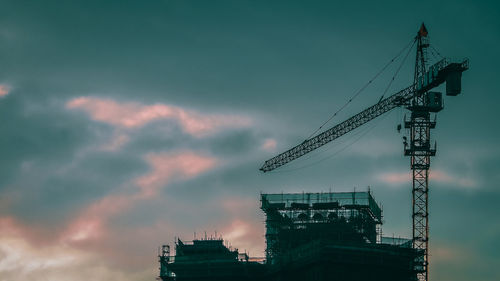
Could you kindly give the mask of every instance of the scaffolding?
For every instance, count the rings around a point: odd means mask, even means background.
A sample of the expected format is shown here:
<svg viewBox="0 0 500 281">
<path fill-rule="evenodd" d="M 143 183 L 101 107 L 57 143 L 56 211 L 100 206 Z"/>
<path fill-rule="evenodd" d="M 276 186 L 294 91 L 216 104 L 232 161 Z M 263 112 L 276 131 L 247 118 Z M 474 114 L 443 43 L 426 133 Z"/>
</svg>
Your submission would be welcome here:
<svg viewBox="0 0 500 281">
<path fill-rule="evenodd" d="M 266 262 L 273 264 L 279 261 L 279 257 L 284 256 L 285 252 L 313 240 L 323 239 L 364 243 L 376 243 L 382 222 L 382 211 L 369 191 L 365 192 L 307 193 L 261 194 L 261 208 L 266 214 Z"/>
</svg>

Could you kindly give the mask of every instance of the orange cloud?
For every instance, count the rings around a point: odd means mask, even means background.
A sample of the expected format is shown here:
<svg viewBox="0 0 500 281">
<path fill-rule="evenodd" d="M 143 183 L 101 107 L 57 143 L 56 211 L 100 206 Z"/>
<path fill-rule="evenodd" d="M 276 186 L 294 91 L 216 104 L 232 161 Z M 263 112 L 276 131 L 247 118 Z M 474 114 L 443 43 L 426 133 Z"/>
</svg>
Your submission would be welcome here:
<svg viewBox="0 0 500 281">
<path fill-rule="evenodd" d="M 183 131 L 196 137 L 200 137 L 218 130 L 222 128 L 232 128 L 248 126 L 251 120 L 239 116 L 217 115 L 206 115 L 193 111 L 170 105 L 163 104 L 145 105 L 133 102 L 124 103 L 120 103 L 111 99 L 104 99 L 93 97 L 80 97 L 71 100 L 65 104 L 68 109 L 79 109 L 88 113 L 93 120 L 124 128 L 139 128 L 151 122 L 161 120 L 170 120 L 179 124 Z"/>
</svg>

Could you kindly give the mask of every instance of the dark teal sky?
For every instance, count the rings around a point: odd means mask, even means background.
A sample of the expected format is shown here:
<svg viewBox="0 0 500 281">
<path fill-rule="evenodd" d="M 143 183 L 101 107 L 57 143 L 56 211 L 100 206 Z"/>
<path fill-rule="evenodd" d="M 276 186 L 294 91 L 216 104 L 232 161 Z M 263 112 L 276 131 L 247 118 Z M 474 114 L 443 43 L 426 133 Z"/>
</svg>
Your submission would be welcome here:
<svg viewBox="0 0 500 281">
<path fill-rule="evenodd" d="M 469 57 L 471 69 L 463 74 L 463 95 L 445 98 L 445 110 L 439 113 L 433 137 L 438 142 L 438 154 L 433 160 L 430 188 L 431 280 L 499 280 L 500 250 L 499 128 L 498 121 L 499 90 L 500 6 L 492 1 L 180 1 L 0 1 L 0 176 L 0 280 L 24 280 L 35 277 L 50 280 L 152 280 L 156 275 L 156 247 L 178 236 L 189 241 L 195 232 L 221 233 L 236 247 L 249 250 L 252 256 L 263 256 L 264 226 L 258 200 L 260 192 L 341 191 L 371 189 L 384 210 L 384 234 L 400 236 L 411 236 L 409 162 L 402 154 L 402 141 L 395 129 L 406 112 L 400 108 L 274 173 L 261 174 L 258 170 L 264 160 L 302 141 L 343 104 L 411 40 L 423 21 L 428 27 L 431 43 L 443 56 L 459 59 Z M 332 122 L 339 122 L 378 101 L 398 65 L 399 60 Z M 390 89 L 393 93 L 412 82 L 413 52 Z"/>
</svg>

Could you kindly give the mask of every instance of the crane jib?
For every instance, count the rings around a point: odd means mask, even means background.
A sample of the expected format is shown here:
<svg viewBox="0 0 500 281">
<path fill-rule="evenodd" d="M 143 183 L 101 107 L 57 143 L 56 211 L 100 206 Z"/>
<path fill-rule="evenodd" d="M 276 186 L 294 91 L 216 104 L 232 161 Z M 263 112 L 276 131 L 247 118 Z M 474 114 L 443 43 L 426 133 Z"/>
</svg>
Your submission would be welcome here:
<svg viewBox="0 0 500 281">
<path fill-rule="evenodd" d="M 395 107 L 408 105 L 410 100 L 416 96 L 421 95 L 433 88 L 438 86 L 446 81 L 447 76 L 452 72 L 462 72 L 468 69 L 468 60 L 466 59 L 458 63 L 449 62 L 447 59 L 443 59 L 430 67 L 428 71 L 422 76 L 417 79 L 417 83 L 410 86 L 392 95 L 346 120 L 290 149 L 266 161 L 260 170 L 264 172 L 271 171 L 296 159 L 328 143 L 353 130 L 381 115 L 395 108 Z"/>
</svg>

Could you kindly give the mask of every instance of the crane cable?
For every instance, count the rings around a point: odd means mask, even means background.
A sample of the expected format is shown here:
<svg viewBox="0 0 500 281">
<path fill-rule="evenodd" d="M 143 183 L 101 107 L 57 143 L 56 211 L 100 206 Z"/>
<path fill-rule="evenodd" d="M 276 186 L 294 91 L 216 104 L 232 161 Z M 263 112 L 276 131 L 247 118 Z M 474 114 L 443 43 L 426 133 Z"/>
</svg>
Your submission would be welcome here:
<svg viewBox="0 0 500 281">
<path fill-rule="evenodd" d="M 317 129 L 309 136 L 306 140 L 311 138 L 312 137 L 319 131 L 329 122 L 349 104 L 359 95 L 376 79 L 386 70 L 388 66 L 394 62 L 407 48 L 414 45 L 416 41 L 416 39 L 412 39 L 402 50 L 383 67 L 378 73 L 361 88 L 339 109 L 329 118 Z"/>
<path fill-rule="evenodd" d="M 384 91 L 383 94 L 380 99 L 379 102 L 382 100 L 392 84 L 394 82 L 395 78 L 398 74 L 404 64 L 410 53 L 413 48 L 414 44 L 415 44 L 416 40 L 415 40 L 412 45 L 409 49 L 407 53 L 403 59 L 403 60 L 396 71 L 388 85 Z"/>
<path fill-rule="evenodd" d="M 435 53 L 441 58 L 444 58 L 436 48 L 432 45 L 430 45 L 430 46 Z"/>
<path fill-rule="evenodd" d="M 358 137 L 353 141 L 349 143 L 331 155 L 325 157 L 317 161 L 307 165 L 295 168 L 290 170 L 280 171 L 272 171 L 275 172 L 289 172 L 306 168 L 317 164 L 335 156 L 348 148 L 357 142 L 367 134 L 374 128 L 379 124 L 375 123 L 373 126 L 364 131 L 360 132 Z M 413 47 L 417 40 L 412 40 L 411 46 L 401 62 L 388 85 L 381 96 L 380 100 L 382 100 L 397 76 L 409 55 Z M 359 91 L 352 97 L 355 97 L 375 79 L 396 59 L 402 54 L 402 52 L 408 48 L 408 44 L 403 50 L 386 65 L 383 69 Z M 339 112 L 344 108 L 352 101 L 352 98 L 327 121 L 318 129 L 316 131 L 313 135 L 323 127 L 327 123 Z M 381 120 L 385 119 L 388 115 L 383 116 Z M 359 134 L 355 134 L 354 137 Z M 311 135 L 308 139 L 312 137 Z M 308 158 L 309 160 L 312 156 Z"/>
</svg>

